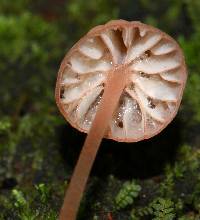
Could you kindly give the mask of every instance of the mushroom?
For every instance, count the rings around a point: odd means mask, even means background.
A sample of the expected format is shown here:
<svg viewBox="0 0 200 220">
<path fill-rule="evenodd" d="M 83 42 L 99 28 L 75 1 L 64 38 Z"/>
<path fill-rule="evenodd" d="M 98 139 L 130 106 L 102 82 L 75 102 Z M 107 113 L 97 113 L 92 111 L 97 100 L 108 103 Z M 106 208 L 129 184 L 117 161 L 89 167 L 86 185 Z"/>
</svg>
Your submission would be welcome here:
<svg viewBox="0 0 200 220">
<path fill-rule="evenodd" d="M 170 36 L 155 28 L 139 22 L 130 22 L 122 20 L 116 20 L 96 27 L 91 30 L 73 46 L 67 54 L 62 62 L 58 75 L 55 94 L 58 107 L 60 111 L 68 122 L 74 127 L 83 132 L 88 133 L 79 158 L 66 193 L 59 219 L 64 220 L 75 220 L 76 216 L 85 186 L 93 163 L 100 145 L 102 138 L 107 138 L 123 142 L 135 142 L 150 138 L 156 135 L 160 132 L 170 123 L 177 113 L 181 100 L 187 77 L 186 65 L 183 54 L 179 46 Z"/>
</svg>

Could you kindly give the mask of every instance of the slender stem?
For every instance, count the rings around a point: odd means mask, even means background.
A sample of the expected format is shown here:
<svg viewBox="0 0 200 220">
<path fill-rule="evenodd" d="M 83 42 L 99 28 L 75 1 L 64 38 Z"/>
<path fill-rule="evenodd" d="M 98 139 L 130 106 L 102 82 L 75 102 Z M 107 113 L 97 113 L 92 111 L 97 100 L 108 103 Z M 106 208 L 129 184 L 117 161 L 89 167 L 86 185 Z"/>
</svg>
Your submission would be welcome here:
<svg viewBox="0 0 200 220">
<path fill-rule="evenodd" d="M 121 94 L 124 88 L 126 81 L 126 75 L 122 68 L 116 67 L 113 71 L 108 74 L 108 77 L 101 102 L 99 105 L 98 110 L 95 117 L 90 130 L 84 144 L 80 155 L 73 174 L 64 199 L 63 205 L 60 212 L 59 220 L 75 220 L 78 210 L 79 206 L 85 187 L 86 183 L 98 150 L 102 139 L 104 135 L 107 130 L 110 120 L 116 108 Z"/>
</svg>

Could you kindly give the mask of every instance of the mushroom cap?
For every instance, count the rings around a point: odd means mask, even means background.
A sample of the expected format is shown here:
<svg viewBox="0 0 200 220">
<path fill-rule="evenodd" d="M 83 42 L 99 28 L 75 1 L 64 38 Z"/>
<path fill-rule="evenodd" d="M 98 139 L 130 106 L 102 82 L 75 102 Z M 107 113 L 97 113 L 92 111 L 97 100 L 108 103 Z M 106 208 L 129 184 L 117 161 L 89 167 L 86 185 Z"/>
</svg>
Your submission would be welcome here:
<svg viewBox="0 0 200 220">
<path fill-rule="evenodd" d="M 130 73 L 125 87 L 121 95 L 119 103 L 109 123 L 108 129 L 104 137 L 125 142 L 135 142 L 152 137 L 159 133 L 170 123 L 177 113 L 181 100 L 187 77 L 187 72 L 183 53 L 177 42 L 165 33 L 156 28 L 137 21 L 130 22 L 122 20 L 115 20 L 102 25 L 97 26 L 92 29 L 73 46 L 64 58 L 61 64 L 58 75 L 55 94 L 57 104 L 60 111 L 69 123 L 80 131 L 88 133 L 96 113 L 106 85 L 107 77 L 113 69 L 120 66 Z M 110 97 L 112 100 L 112 93 Z"/>
</svg>

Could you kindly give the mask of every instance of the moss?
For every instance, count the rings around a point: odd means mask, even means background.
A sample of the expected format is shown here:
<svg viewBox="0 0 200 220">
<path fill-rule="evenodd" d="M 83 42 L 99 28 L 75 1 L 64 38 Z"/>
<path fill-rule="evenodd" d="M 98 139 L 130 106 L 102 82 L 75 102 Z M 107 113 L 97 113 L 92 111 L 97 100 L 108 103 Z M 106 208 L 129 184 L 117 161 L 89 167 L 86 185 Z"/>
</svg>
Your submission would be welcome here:
<svg viewBox="0 0 200 220">
<path fill-rule="evenodd" d="M 152 205 L 153 209 L 153 213 L 154 217 L 153 220 L 157 220 L 161 219 L 166 220 L 171 220 L 175 219 L 175 213 L 174 204 L 171 200 L 167 199 L 159 198 L 155 201 L 154 200 Z"/>
<path fill-rule="evenodd" d="M 117 195 L 115 199 L 116 205 L 116 209 L 119 210 L 133 204 L 135 198 L 137 198 L 141 190 L 141 186 L 135 183 L 135 181 L 131 181 L 133 182 L 125 182 L 120 190 Z"/>
<path fill-rule="evenodd" d="M 179 41 L 185 52 L 186 60 L 188 67 L 188 81 L 186 86 L 186 90 L 184 96 L 184 103 L 183 109 L 186 115 L 187 114 L 191 114 L 191 117 L 189 121 L 187 121 L 187 124 L 192 124 L 199 123 L 200 121 L 200 100 L 198 94 L 199 96 L 200 88 L 199 86 L 200 80 L 199 66 L 198 64 L 200 60 L 200 56 L 197 52 L 200 48 L 199 38 L 200 36 L 200 28 L 197 28 L 197 29 L 192 36 L 190 40 L 186 40 L 182 35 L 179 39 Z"/>
<path fill-rule="evenodd" d="M 105 192 L 104 194 L 100 193 L 100 195 L 97 199 L 96 206 L 93 210 L 97 219 L 101 219 L 98 210 L 107 213 L 111 212 L 114 217 L 121 216 L 122 219 L 175 219 L 175 216 L 181 219 L 184 213 L 195 213 L 194 216 L 198 216 L 199 208 L 199 180 L 197 174 L 200 167 L 198 150 L 193 149 L 187 145 L 183 145 L 179 151 L 178 159 L 175 166 L 168 166 L 165 171 L 165 176 L 163 176 L 161 182 L 154 181 L 152 185 L 157 185 L 157 187 L 151 187 L 151 182 L 152 181 L 146 180 L 142 181 L 142 191 L 138 194 L 139 196 L 135 201 L 128 199 L 118 199 L 123 205 L 120 210 L 120 212 L 115 210 L 115 203 L 111 202 L 115 198 L 119 198 L 119 196 L 125 198 L 132 198 L 132 190 L 125 190 L 131 186 L 135 187 L 135 184 L 119 182 L 116 178 L 112 178 L 112 183 L 109 187 L 108 183 L 100 189 Z M 108 197 L 110 202 L 104 208 L 103 204 Z M 106 209 L 110 206 L 113 208 Z M 124 207 L 124 200 L 126 205 Z M 114 186 L 118 185 L 118 187 Z"/>
<path fill-rule="evenodd" d="M 44 219 L 53 220 L 57 219 L 57 212 L 56 210 L 52 210 L 46 202 L 49 198 L 50 194 L 48 187 L 43 184 L 39 184 L 36 188 L 37 191 L 33 191 L 32 194 L 32 198 L 25 198 L 22 192 L 16 189 L 12 190 L 13 199 L 14 201 L 14 205 L 13 205 L 17 210 L 17 217 L 20 219 L 25 220 Z M 40 203 L 39 205 L 34 204 L 36 201 Z M 41 187 L 42 189 L 42 194 L 41 191 Z M 45 195 L 44 193 L 45 190 Z"/>
</svg>

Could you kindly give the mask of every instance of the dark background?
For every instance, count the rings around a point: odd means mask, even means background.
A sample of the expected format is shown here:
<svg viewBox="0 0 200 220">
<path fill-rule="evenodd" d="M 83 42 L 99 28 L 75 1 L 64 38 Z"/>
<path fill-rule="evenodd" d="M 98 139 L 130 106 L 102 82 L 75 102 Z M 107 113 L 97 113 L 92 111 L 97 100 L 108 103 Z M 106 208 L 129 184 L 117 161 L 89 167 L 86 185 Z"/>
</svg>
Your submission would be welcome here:
<svg viewBox="0 0 200 220">
<path fill-rule="evenodd" d="M 79 219 L 108 220 L 166 219 L 193 220 L 200 220 L 200 83 L 200 0 L 178 0 L 113 0 L 109 1 L 105 0 L 73 0 L 69 1 L 59 0 L 14 0 L 0 0 L 0 219 L 22 220 L 43 219 L 56 219 L 64 196 L 64 191 L 78 157 L 85 135 L 77 131 L 68 124 L 59 113 L 54 100 L 54 90 L 57 72 L 62 59 L 70 47 L 91 28 L 113 19 L 139 20 L 159 28 L 174 37 L 180 44 L 184 51 L 188 68 L 188 80 L 182 103 L 177 116 L 171 124 L 160 134 L 149 140 L 133 144 L 119 143 L 109 140 L 104 140 L 94 165 L 85 195 L 80 208 Z M 132 191 L 136 193 L 133 197 Z"/>
</svg>

